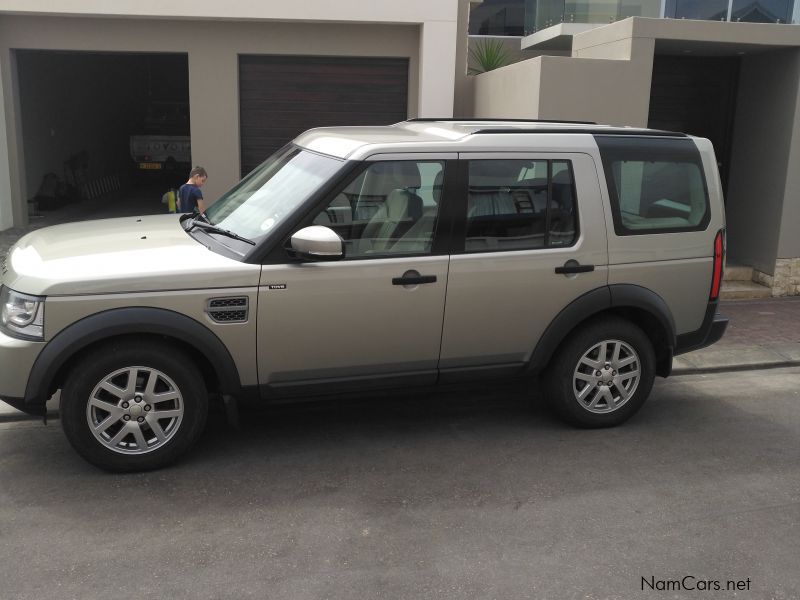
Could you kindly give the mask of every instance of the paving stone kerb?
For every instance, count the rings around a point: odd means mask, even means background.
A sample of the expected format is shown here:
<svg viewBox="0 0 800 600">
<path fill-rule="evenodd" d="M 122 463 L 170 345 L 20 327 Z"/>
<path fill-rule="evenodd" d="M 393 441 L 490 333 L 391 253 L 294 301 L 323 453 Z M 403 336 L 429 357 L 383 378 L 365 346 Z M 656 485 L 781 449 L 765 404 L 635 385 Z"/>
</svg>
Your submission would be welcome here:
<svg viewBox="0 0 800 600">
<path fill-rule="evenodd" d="M 789 297 L 752 300 L 722 301 L 719 311 L 730 319 L 725 336 L 716 344 L 698 351 L 679 356 L 674 360 L 673 374 L 730 371 L 759 368 L 788 366 L 800 364 L 800 298 Z"/>
</svg>

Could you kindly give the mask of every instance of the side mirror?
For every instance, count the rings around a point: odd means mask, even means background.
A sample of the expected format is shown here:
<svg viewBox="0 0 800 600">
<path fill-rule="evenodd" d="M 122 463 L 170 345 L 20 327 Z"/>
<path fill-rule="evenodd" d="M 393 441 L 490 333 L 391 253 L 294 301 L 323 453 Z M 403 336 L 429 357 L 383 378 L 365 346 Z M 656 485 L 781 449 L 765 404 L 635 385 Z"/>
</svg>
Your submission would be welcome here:
<svg viewBox="0 0 800 600">
<path fill-rule="evenodd" d="M 326 226 L 310 226 L 302 229 L 293 234 L 290 241 L 291 248 L 297 257 L 312 260 L 338 260 L 344 256 L 344 240 L 335 232 Z"/>
</svg>

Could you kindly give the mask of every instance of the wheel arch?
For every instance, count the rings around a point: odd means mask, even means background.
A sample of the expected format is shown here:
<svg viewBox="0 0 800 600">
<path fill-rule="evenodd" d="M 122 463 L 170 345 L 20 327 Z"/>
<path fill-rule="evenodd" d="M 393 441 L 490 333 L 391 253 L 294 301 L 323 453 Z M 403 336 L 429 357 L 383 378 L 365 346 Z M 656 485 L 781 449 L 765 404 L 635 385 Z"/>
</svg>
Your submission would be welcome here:
<svg viewBox="0 0 800 600">
<path fill-rule="evenodd" d="M 217 388 L 223 393 L 235 395 L 242 389 L 237 367 L 227 348 L 219 338 L 204 325 L 185 315 L 166 309 L 142 307 L 130 307 L 105 311 L 88 316 L 70 325 L 50 340 L 37 358 L 30 373 L 26 389 L 25 404 L 40 407 L 62 384 L 72 365 L 89 351 L 113 340 L 156 339 L 180 349 L 196 361 L 210 390 Z"/>
<path fill-rule="evenodd" d="M 673 315 L 663 298 L 650 289 L 630 284 L 615 284 L 593 290 L 576 299 L 564 308 L 547 327 L 532 354 L 529 366 L 530 371 L 538 372 L 547 367 L 559 347 L 573 332 L 588 321 L 606 315 L 615 315 L 630 321 L 642 329 L 651 341 L 656 357 L 656 374 L 666 378 L 671 372 L 672 359 L 676 341 L 676 333 Z"/>
</svg>

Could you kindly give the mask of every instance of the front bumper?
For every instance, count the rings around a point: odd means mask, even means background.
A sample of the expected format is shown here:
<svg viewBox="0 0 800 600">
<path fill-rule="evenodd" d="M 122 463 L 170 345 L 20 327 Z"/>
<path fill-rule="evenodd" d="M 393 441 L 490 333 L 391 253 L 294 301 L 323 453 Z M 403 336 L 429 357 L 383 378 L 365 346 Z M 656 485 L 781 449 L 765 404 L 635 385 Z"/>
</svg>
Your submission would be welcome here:
<svg viewBox="0 0 800 600">
<path fill-rule="evenodd" d="M 31 414 L 39 415 L 44 414 L 45 406 L 43 402 L 40 406 L 25 401 L 26 391 L 30 374 L 35 361 L 46 344 L 41 342 L 23 340 L 11 337 L 0 331 L 0 399 L 21 411 Z"/>
</svg>

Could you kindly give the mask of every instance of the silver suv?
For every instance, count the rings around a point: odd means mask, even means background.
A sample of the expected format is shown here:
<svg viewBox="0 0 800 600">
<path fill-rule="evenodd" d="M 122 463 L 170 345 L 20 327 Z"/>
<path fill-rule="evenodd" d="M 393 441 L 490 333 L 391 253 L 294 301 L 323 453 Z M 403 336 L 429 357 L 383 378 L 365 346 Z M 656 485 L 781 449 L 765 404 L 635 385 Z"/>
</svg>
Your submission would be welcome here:
<svg viewBox="0 0 800 600">
<path fill-rule="evenodd" d="M 724 257 L 723 198 L 711 142 L 677 133 L 579 123 L 417 119 L 385 127 L 322 128 L 306 132 L 267 160 L 202 214 L 127 218 L 54 226 L 27 235 L 11 250 L 2 270 L 0 341 L 0 398 L 25 412 L 44 415 L 46 399 L 61 390 L 60 421 L 71 444 L 90 463 L 114 471 L 151 469 L 170 463 L 189 448 L 204 429 L 210 396 L 232 405 L 238 398 L 255 397 L 263 401 L 518 376 L 541 377 L 546 400 L 561 417 L 580 427 L 607 427 L 626 421 L 644 404 L 656 375 L 668 377 L 674 355 L 715 343 L 728 323 L 716 311 Z"/>
</svg>

